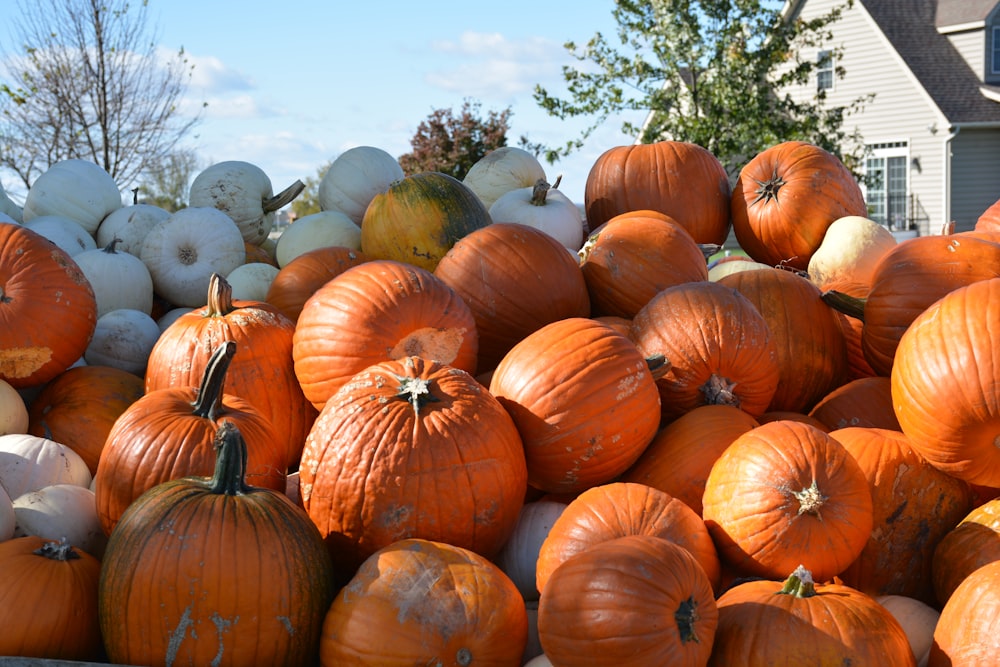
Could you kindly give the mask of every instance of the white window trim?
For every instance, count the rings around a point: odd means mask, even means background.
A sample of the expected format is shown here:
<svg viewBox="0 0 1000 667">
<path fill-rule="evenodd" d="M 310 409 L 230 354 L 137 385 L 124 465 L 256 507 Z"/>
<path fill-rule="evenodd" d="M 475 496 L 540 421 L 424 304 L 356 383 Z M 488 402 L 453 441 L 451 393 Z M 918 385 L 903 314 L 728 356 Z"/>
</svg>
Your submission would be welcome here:
<svg viewBox="0 0 1000 667">
<path fill-rule="evenodd" d="M 834 91 L 836 87 L 836 77 L 835 73 L 836 67 L 835 55 L 833 49 L 819 49 L 816 54 L 816 61 L 817 65 L 816 74 L 817 79 L 816 84 L 816 90 Z M 819 75 L 827 70 L 830 74 L 830 86 L 826 88 L 819 88 Z M 822 61 L 824 52 L 829 61 L 829 67 L 825 68 L 819 67 Z"/>
<path fill-rule="evenodd" d="M 912 181 L 911 172 L 912 167 L 910 142 L 906 140 L 895 140 L 897 141 L 873 142 L 868 146 L 875 146 L 867 158 L 879 158 L 886 159 L 892 157 L 904 157 L 906 166 L 906 183 L 905 187 L 906 203 L 905 202 L 907 216 L 911 216 L 913 212 L 909 210 Z M 866 184 L 863 188 L 866 201 L 870 200 Z M 890 228 L 888 221 L 886 221 L 885 227 Z M 886 183 L 885 188 L 889 188 Z"/>
</svg>

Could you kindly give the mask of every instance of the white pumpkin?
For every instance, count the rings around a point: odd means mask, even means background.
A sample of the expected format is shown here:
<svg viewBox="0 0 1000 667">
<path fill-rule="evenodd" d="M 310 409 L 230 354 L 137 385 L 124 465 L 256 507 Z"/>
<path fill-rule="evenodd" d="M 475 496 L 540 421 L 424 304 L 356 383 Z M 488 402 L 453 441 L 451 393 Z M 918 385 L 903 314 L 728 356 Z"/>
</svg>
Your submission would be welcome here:
<svg viewBox="0 0 1000 667">
<path fill-rule="evenodd" d="M 304 216 L 293 223 L 283 231 L 276 244 L 275 257 L 279 267 L 283 267 L 300 255 L 317 248 L 331 246 L 341 246 L 360 251 L 361 245 L 361 228 L 343 212 L 334 210 L 327 210 Z"/>
<path fill-rule="evenodd" d="M 188 307 L 178 307 L 169 310 L 161 316 L 156 321 L 161 333 L 164 331 L 183 314 L 190 312 L 195 309 Z"/>
<path fill-rule="evenodd" d="M 157 322 L 147 313 L 133 309 L 123 308 L 110 311 L 98 318 L 92 339 L 83 356 L 88 364 L 114 367 L 140 376 L 144 375 L 150 353 L 161 332 Z"/>
<path fill-rule="evenodd" d="M 32 184 L 27 193 L 23 209 L 23 221 L 27 223 L 34 218 L 45 215 L 55 215 L 67 217 L 77 222 L 93 237 L 103 218 L 122 205 L 122 198 L 117 184 L 112 176 L 96 163 L 80 159 L 66 159 L 51 165 Z"/>
<path fill-rule="evenodd" d="M 88 487 L 92 479 L 91 472 L 82 457 L 66 445 L 43 437 L 26 434 L 8 434 L 0 436 L 0 483 L 11 498 L 16 498 L 28 492 L 54 484 L 65 483 Z"/>
<path fill-rule="evenodd" d="M 553 663 L 547 658 L 547 656 L 543 653 L 527 661 L 529 662 L 524 663 L 523 667 L 553 667 Z"/>
<path fill-rule="evenodd" d="M 174 306 L 185 306 L 196 308 L 206 305 L 210 277 L 214 272 L 224 276 L 246 261 L 246 246 L 240 231 L 235 222 L 225 213 L 212 207 L 188 207 L 175 212 L 147 232 L 140 254 L 151 275 L 155 292 Z"/>
<path fill-rule="evenodd" d="M 189 195 L 189 207 L 212 207 L 226 213 L 236 224 L 244 241 L 257 246 L 265 240 L 274 227 L 275 212 L 292 201 L 305 187 L 300 180 L 277 195 L 273 194 L 272 183 L 264 171 L 252 163 L 234 160 L 213 164 L 198 174 L 192 183 Z"/>
<path fill-rule="evenodd" d="M 0 542 L 10 539 L 14 535 L 16 524 L 16 517 L 13 508 L 12 502 L 4 487 L 0 484 Z"/>
<path fill-rule="evenodd" d="M 53 540 L 64 540 L 69 544 L 99 559 L 103 556 L 108 537 L 103 532 L 97 511 L 94 491 L 87 487 L 71 484 L 54 484 L 24 494 L 11 501 L 16 520 L 14 537 L 31 535 Z"/>
<path fill-rule="evenodd" d="M 137 256 L 117 249 L 118 242 L 116 238 L 105 247 L 92 249 L 81 252 L 74 256 L 75 261 L 91 285 L 95 295 L 98 317 L 111 311 L 125 308 L 138 310 L 150 315 L 152 311 L 154 294 L 152 279 L 146 264 Z"/>
<path fill-rule="evenodd" d="M 917 661 L 917 667 L 924 667 L 928 664 L 930 651 L 933 641 L 933 633 L 940 615 L 940 611 L 917 599 L 900 595 L 882 595 L 875 597 L 877 601 L 893 615 L 903 628 Z"/>
<path fill-rule="evenodd" d="M 29 422 L 28 410 L 20 392 L 6 381 L 0 378 L 0 436 L 12 433 L 27 433 Z"/>
<path fill-rule="evenodd" d="M 747 256 L 741 255 L 730 255 L 716 261 L 709 265 L 708 270 L 708 277 L 710 281 L 716 281 L 724 276 L 746 270 L 755 270 L 768 269 L 772 268 L 770 265 L 755 261 Z"/>
<path fill-rule="evenodd" d="M 225 277 L 232 289 L 232 298 L 236 300 L 265 301 L 269 287 L 280 269 L 272 265 L 261 262 L 251 262 L 237 267 Z"/>
<path fill-rule="evenodd" d="M 92 235 L 79 223 L 65 216 L 53 215 L 43 215 L 32 219 L 24 224 L 25 227 L 34 231 L 53 242 L 71 256 L 75 256 L 81 252 L 96 248 L 96 242 Z"/>
<path fill-rule="evenodd" d="M 0 184 L 0 213 L 10 218 L 10 220 L 19 224 L 23 222 L 23 211 L 22 207 L 12 200 Z"/>
<path fill-rule="evenodd" d="M 119 208 L 108 215 L 100 224 L 95 235 L 97 246 L 103 248 L 110 244 L 113 239 L 119 239 L 117 250 L 139 256 L 144 238 L 149 231 L 157 224 L 170 216 L 170 212 L 160 207 L 146 204 L 135 204 Z"/>
<path fill-rule="evenodd" d="M 543 166 L 533 154 L 521 148 L 507 146 L 498 148 L 488 153 L 470 168 L 463 181 L 480 199 L 488 210 L 501 195 L 516 189 L 531 187 L 540 179 L 546 178 Z"/>
<path fill-rule="evenodd" d="M 528 624 L 528 634 L 526 643 L 521 662 L 524 664 L 544 653 L 540 641 L 538 633 L 538 601 L 525 601 Z"/>
<path fill-rule="evenodd" d="M 563 246 L 575 252 L 579 250 L 583 242 L 584 231 L 583 214 L 573 201 L 557 189 L 552 187 L 542 178 L 532 186 L 509 191 L 500 196 L 489 209 L 490 218 L 495 223 L 518 223 L 538 229 L 559 241 Z"/>
<path fill-rule="evenodd" d="M 566 508 L 566 504 L 560 502 L 547 500 L 539 500 L 523 504 L 514 529 L 495 559 L 496 564 L 514 583 L 526 601 L 538 601 L 539 593 L 536 587 L 536 565 L 540 549 L 552 526 Z"/>
<path fill-rule="evenodd" d="M 876 268 L 883 256 L 897 244 L 897 240 L 889 230 L 870 219 L 859 216 L 846 216 L 836 220 L 829 225 L 817 250 L 813 253 L 807 266 L 807 272 L 811 281 L 820 286 L 839 281 L 846 281 L 870 284 Z"/>
<path fill-rule="evenodd" d="M 402 179 L 405 175 L 397 159 L 382 149 L 370 146 L 357 146 L 343 152 L 333 161 L 321 180 L 318 189 L 318 200 L 321 211 L 339 211 L 347 215 L 356 225 L 360 226 L 367 207 L 375 195 L 386 191 L 392 183 Z"/>
</svg>

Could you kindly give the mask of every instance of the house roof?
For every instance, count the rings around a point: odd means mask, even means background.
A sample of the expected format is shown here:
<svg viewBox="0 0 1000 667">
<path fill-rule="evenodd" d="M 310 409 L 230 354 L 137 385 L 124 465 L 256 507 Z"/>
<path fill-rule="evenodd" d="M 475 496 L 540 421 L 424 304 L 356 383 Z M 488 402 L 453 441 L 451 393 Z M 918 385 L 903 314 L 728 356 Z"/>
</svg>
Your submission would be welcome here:
<svg viewBox="0 0 1000 667">
<path fill-rule="evenodd" d="M 937 30 L 938 15 L 942 12 L 949 22 L 966 22 L 982 20 L 1000 4 L 997 0 L 912 0 L 905 2 L 897 0 L 859 0 L 949 121 L 956 124 L 986 122 L 1000 122 L 1000 104 L 984 96 L 980 88 L 996 89 L 985 85 L 947 38 Z"/>
</svg>

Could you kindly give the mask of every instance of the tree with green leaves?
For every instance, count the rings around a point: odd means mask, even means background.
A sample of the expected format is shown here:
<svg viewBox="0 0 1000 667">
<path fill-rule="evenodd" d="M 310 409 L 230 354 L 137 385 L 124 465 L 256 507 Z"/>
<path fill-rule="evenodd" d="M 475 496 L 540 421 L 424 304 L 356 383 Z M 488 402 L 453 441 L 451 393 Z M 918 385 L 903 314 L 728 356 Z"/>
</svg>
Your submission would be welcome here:
<svg viewBox="0 0 1000 667">
<path fill-rule="evenodd" d="M 612 13 L 618 25 L 617 42 L 597 32 L 583 47 L 569 41 L 564 47 L 583 66 L 563 68 L 568 99 L 561 98 L 536 85 L 533 99 L 555 118 L 594 117 L 580 135 L 561 146 L 533 146 L 551 162 L 580 148 L 592 133 L 612 115 L 633 111 L 647 111 L 643 125 L 625 121 L 621 130 L 646 144 L 665 139 L 693 142 L 713 152 L 734 179 L 743 165 L 764 148 L 788 140 L 809 141 L 839 156 L 849 167 L 858 168 L 859 137 L 845 133 L 843 119 L 872 98 L 868 95 L 841 106 L 827 104 L 823 89 L 805 101 L 789 93 L 790 88 L 811 82 L 817 70 L 816 48 L 832 39 L 830 27 L 854 1 L 848 0 L 815 20 L 788 19 L 781 13 L 784 2 L 761 0 L 616 0 Z M 830 48 L 834 63 L 841 63 L 840 49 Z M 833 73 L 841 79 L 846 72 L 839 65 Z"/>
<path fill-rule="evenodd" d="M 311 214 L 317 213 L 321 211 L 319 200 L 319 187 L 323 178 L 330 167 L 332 159 L 318 168 L 315 176 L 305 178 L 304 183 L 304 188 L 300 194 L 291 204 L 291 212 L 295 219 L 298 219 Z"/>
<path fill-rule="evenodd" d="M 512 111 L 509 107 L 501 112 L 492 111 L 484 118 L 480 116 L 481 103 L 466 100 L 457 116 L 451 109 L 435 109 L 425 121 L 421 122 L 411 142 L 412 151 L 397 158 L 406 175 L 427 171 L 438 171 L 462 180 L 472 166 L 489 152 L 507 144 L 506 136 Z"/>
<path fill-rule="evenodd" d="M 182 115 L 179 108 L 193 67 L 181 49 L 174 57 L 163 62 L 155 37 L 148 33 L 147 0 L 18 0 L 17 16 L 7 27 L 20 52 L 3 51 L 9 78 L 0 82 L 0 167 L 15 173 L 28 188 L 37 176 L 58 161 L 75 157 L 95 162 L 115 178 L 122 189 L 133 189 L 143 172 L 161 163 L 173 152 L 179 141 L 201 118 Z"/>
<path fill-rule="evenodd" d="M 161 207 L 171 212 L 175 212 L 188 205 L 190 186 L 200 167 L 200 162 L 196 153 L 190 149 L 179 149 L 167 155 L 165 159 L 156 165 L 150 165 L 145 171 L 137 193 L 140 202 Z"/>
</svg>

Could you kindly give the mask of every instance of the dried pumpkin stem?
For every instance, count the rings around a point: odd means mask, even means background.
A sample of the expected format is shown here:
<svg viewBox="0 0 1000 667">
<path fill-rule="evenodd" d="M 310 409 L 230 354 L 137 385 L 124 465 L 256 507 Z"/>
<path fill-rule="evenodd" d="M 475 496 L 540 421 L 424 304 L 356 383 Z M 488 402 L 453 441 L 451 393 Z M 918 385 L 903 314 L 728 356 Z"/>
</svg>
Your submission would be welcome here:
<svg viewBox="0 0 1000 667">
<path fill-rule="evenodd" d="M 416 378 L 404 376 L 396 376 L 400 383 L 396 397 L 405 400 L 410 403 L 414 410 L 414 414 L 419 414 L 421 408 L 428 403 L 437 402 L 441 400 L 430 393 L 431 380 L 423 378 Z"/>
<path fill-rule="evenodd" d="M 836 290 L 829 290 L 822 292 L 821 297 L 822 301 L 835 310 L 843 314 L 864 322 L 864 312 L 866 301 L 864 298 L 855 297 Z"/>
<path fill-rule="evenodd" d="M 810 571 L 800 564 L 791 575 L 787 578 L 782 587 L 777 593 L 780 594 L 786 594 L 804 598 L 816 595 L 815 585 Z"/>
<path fill-rule="evenodd" d="M 193 404 L 193 414 L 215 421 L 226 411 L 222 403 L 225 377 L 236 350 L 236 343 L 232 341 L 226 341 L 215 350 L 209 360 L 199 387 L 197 397 Z"/>
<path fill-rule="evenodd" d="M 210 278 L 207 296 L 207 303 L 205 311 L 206 317 L 222 317 L 232 312 L 234 309 L 232 297 L 232 286 L 224 277 L 217 273 L 213 273 Z"/>
<path fill-rule="evenodd" d="M 697 634 L 695 629 L 699 616 L 697 612 L 697 603 L 693 595 L 687 599 L 682 601 L 674 615 L 675 622 L 677 623 L 679 635 L 682 643 L 694 642 L 695 643 L 700 643 L 700 639 Z"/>
<path fill-rule="evenodd" d="M 820 509 L 829 498 L 821 493 L 815 480 L 814 479 L 809 487 L 803 489 L 793 494 L 800 504 L 798 512 L 799 515 L 808 513 L 820 517 Z"/>
<path fill-rule="evenodd" d="M 547 194 L 551 187 L 551 186 L 544 178 L 540 178 L 535 183 L 532 190 L 532 196 L 529 203 L 536 206 L 545 206 L 547 202 Z"/>
<path fill-rule="evenodd" d="M 705 399 L 706 404 L 711 405 L 726 405 L 739 407 L 741 403 L 740 399 L 736 394 L 734 390 L 737 383 L 731 381 L 725 378 L 713 373 L 706 383 L 699 388 Z"/>
<path fill-rule="evenodd" d="M 262 201 L 262 208 L 265 213 L 269 213 L 275 211 L 292 202 L 305 188 L 305 184 L 300 180 L 296 180 L 292 185 L 270 198 Z"/>
<path fill-rule="evenodd" d="M 758 196 L 749 204 L 752 206 L 763 200 L 765 204 L 778 199 L 778 192 L 782 186 L 787 183 L 777 173 L 777 168 L 775 167 L 770 178 L 765 181 L 755 180 L 758 186 L 755 192 Z"/>
<path fill-rule="evenodd" d="M 78 552 L 70 545 L 65 537 L 57 541 L 53 541 L 47 542 L 37 549 L 33 551 L 33 553 L 53 560 L 62 561 L 72 560 L 81 558 Z"/>
<path fill-rule="evenodd" d="M 245 441 L 237 426 L 232 421 L 226 420 L 220 426 L 213 441 L 216 451 L 216 462 L 210 486 L 210 491 L 215 494 L 232 496 L 244 494 L 252 490 L 245 482 L 247 463 L 247 449 Z"/>
</svg>

